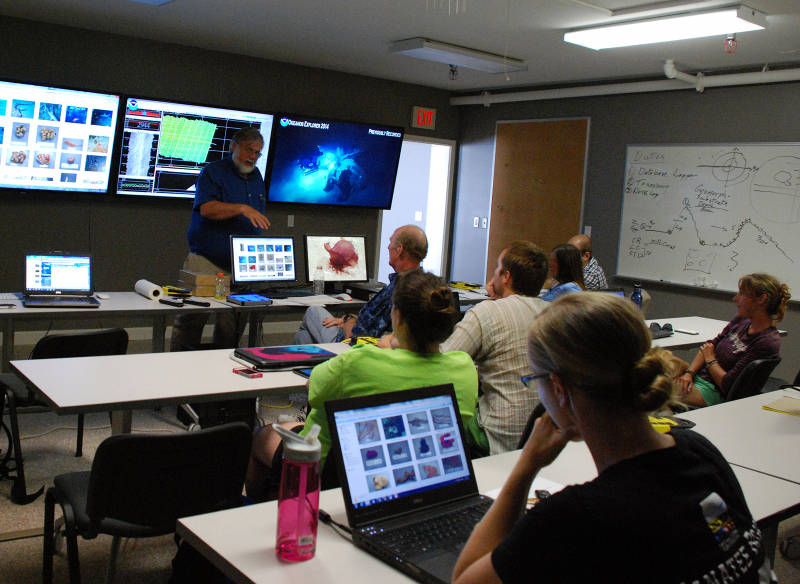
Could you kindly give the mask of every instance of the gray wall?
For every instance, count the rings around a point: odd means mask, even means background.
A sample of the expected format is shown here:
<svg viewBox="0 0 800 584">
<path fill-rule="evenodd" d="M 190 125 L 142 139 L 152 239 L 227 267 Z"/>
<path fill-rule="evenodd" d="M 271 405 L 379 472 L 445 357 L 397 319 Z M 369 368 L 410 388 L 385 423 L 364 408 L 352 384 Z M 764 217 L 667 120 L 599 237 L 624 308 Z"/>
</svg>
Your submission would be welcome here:
<svg viewBox="0 0 800 584">
<path fill-rule="evenodd" d="M 272 112 L 281 111 L 408 127 L 413 104 L 433 107 L 438 109 L 438 130 L 425 135 L 455 140 L 459 113 L 448 105 L 449 93 L 430 88 L 120 36 L 5 17 L 0 17 L 3 45 L 14 49 L 0 51 L 0 73 L 8 80 L 54 85 Z M 173 283 L 187 250 L 185 235 L 190 216 L 191 201 L 80 194 L 61 194 L 0 190 L 0 215 L 3 225 L 0 252 L 0 290 L 18 290 L 23 282 L 22 254 L 26 251 L 56 249 L 91 251 L 96 259 L 95 286 L 101 290 L 130 290 L 139 277 L 162 283 Z M 300 241 L 304 233 L 342 230 L 368 234 L 370 249 L 374 248 L 379 211 L 284 205 L 272 205 L 267 212 L 276 234 L 294 235 Z M 287 214 L 295 214 L 295 228 L 287 228 Z"/>
<path fill-rule="evenodd" d="M 796 114 L 796 105 L 800 92 L 800 83 L 708 89 L 702 94 L 693 90 L 493 105 L 489 108 L 481 106 L 461 107 L 460 154 L 454 234 L 453 279 L 481 282 L 485 277 L 484 264 L 476 259 L 484 257 L 487 243 L 487 231 L 472 229 L 472 216 L 487 216 L 490 204 L 495 122 L 501 120 L 549 119 L 586 116 L 590 117 L 590 142 L 583 224 L 592 226 L 594 252 L 610 277 L 615 275 L 626 145 L 634 143 L 794 142 L 800 141 L 800 118 Z M 651 285 L 648 289 L 653 297 L 647 317 L 654 318 L 687 315 L 696 315 L 729 320 L 735 313 L 731 295 L 710 291 Z M 793 302 L 781 327 L 789 331 L 782 348 L 783 360 L 776 374 L 792 380 L 800 367 L 800 309 Z M 629 282 L 616 281 L 617 285 L 629 286 Z M 800 299 L 800 290 L 794 290 L 795 298 Z"/>
</svg>

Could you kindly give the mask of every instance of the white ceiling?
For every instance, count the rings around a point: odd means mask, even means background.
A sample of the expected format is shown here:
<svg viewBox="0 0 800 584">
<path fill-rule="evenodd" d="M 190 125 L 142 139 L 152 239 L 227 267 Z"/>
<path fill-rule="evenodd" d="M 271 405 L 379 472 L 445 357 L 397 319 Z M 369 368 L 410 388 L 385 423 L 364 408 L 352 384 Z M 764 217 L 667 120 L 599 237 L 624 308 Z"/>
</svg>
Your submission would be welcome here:
<svg viewBox="0 0 800 584">
<path fill-rule="evenodd" d="M 25 0 L 0 4 L 0 14 L 149 39 L 459 91 L 469 91 L 629 78 L 663 77 L 663 62 L 671 57 L 682 71 L 715 71 L 800 62 L 800 0 L 744 0 L 746 4 L 767 14 L 768 30 L 739 34 L 736 54 L 725 54 L 721 37 L 596 52 L 562 42 L 563 33 L 568 29 L 599 23 L 623 20 L 591 5 L 611 10 L 635 6 L 667 6 L 669 11 L 732 4 L 723 0 L 693 2 L 640 0 L 282 0 L 174 0 L 160 8 L 126 0 Z M 418 36 L 522 59 L 528 62 L 528 71 L 497 75 L 460 68 L 456 81 L 448 78 L 448 66 L 389 53 L 390 42 Z"/>
</svg>

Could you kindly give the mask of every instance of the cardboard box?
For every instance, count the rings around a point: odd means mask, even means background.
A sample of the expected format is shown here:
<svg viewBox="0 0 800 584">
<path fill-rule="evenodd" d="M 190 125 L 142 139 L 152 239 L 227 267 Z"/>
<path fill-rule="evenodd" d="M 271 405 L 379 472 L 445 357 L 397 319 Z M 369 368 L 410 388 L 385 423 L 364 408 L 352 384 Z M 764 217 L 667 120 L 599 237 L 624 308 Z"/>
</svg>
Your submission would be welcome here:
<svg viewBox="0 0 800 584">
<path fill-rule="evenodd" d="M 201 297 L 213 297 L 215 292 L 215 287 L 216 275 L 205 273 L 198 273 L 184 270 L 180 270 L 178 284 L 183 287 L 190 288 L 194 296 Z M 225 296 L 230 295 L 230 276 L 224 276 L 225 284 Z"/>
</svg>

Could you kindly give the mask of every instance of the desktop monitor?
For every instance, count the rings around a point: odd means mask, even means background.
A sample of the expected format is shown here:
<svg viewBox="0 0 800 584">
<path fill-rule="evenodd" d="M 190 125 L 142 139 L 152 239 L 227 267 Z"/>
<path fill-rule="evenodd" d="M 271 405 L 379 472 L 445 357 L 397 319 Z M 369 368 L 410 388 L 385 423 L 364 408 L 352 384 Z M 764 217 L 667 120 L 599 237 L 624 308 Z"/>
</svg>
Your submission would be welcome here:
<svg viewBox="0 0 800 584">
<path fill-rule="evenodd" d="M 230 239 L 231 247 L 231 267 L 232 281 L 237 285 L 255 288 L 261 287 L 265 288 L 272 284 L 283 282 L 292 282 L 296 280 L 296 266 L 294 252 L 294 241 L 292 236 L 283 237 L 251 235 L 232 235 Z"/>
<path fill-rule="evenodd" d="M 305 240 L 306 275 L 308 281 L 316 280 L 317 269 L 321 270 L 322 279 L 326 282 L 368 282 L 366 247 L 366 235 L 354 236 L 348 235 L 336 236 L 310 235 L 306 234 Z"/>
<path fill-rule="evenodd" d="M 233 135 L 240 129 L 251 126 L 258 128 L 264 139 L 264 155 L 268 151 L 272 129 L 273 116 L 270 114 L 129 97 L 124 111 L 122 143 L 116 194 L 179 198 L 193 198 L 197 177 L 206 164 L 219 160 L 229 154 Z M 261 156 L 256 166 L 264 176 L 266 169 L 266 156 Z"/>
<path fill-rule="evenodd" d="M 269 157 L 270 176 L 266 199 L 271 202 L 348 206 L 390 209 L 403 139 L 403 128 L 286 115 L 275 118 Z"/>
<path fill-rule="evenodd" d="M 49 86 L 0 81 L 0 188 L 103 193 L 108 192 L 112 150 L 114 145 L 120 99 L 118 95 L 75 90 Z"/>
</svg>

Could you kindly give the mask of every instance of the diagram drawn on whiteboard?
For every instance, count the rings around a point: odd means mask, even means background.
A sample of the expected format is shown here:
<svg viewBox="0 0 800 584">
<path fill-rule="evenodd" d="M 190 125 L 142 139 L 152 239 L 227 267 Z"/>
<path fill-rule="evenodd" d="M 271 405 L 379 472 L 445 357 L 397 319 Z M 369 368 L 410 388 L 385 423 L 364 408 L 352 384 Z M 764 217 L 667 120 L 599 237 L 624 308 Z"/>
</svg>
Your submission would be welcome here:
<svg viewBox="0 0 800 584">
<path fill-rule="evenodd" d="M 789 283 L 800 287 L 797 265 L 800 260 L 800 144 L 749 144 L 745 145 L 704 145 L 628 146 L 617 274 L 642 279 L 736 291 L 739 277 L 752 272 L 768 272 Z"/>
</svg>

